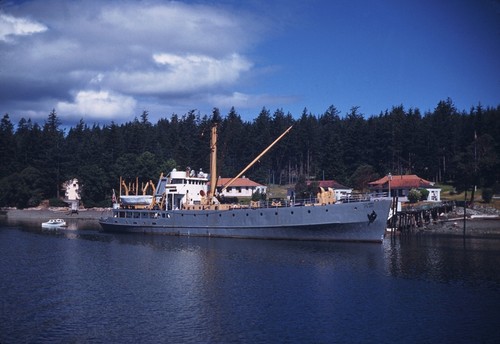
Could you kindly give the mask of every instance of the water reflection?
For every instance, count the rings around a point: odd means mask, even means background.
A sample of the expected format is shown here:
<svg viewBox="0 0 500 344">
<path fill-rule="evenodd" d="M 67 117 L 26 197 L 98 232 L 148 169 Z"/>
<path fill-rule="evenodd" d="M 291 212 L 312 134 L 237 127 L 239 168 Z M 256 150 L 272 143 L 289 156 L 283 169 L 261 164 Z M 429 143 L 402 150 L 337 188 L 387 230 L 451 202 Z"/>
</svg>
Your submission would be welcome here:
<svg viewBox="0 0 500 344">
<path fill-rule="evenodd" d="M 144 247 L 158 251 L 189 252 L 198 256 L 197 264 L 203 266 L 200 273 L 212 277 L 218 266 L 228 261 L 259 265 L 270 264 L 292 266 L 308 266 L 320 273 L 337 265 L 359 270 L 359 261 L 370 271 L 384 271 L 388 275 L 400 278 L 430 280 L 446 283 L 462 283 L 470 285 L 485 285 L 491 288 L 500 288 L 500 239 L 477 239 L 471 238 L 413 235 L 386 238 L 382 245 L 374 244 L 261 240 L 162 236 L 164 235 L 104 233 L 96 220 L 76 219 L 67 219 L 67 228 L 54 230 L 43 230 L 39 221 L 27 220 L 19 220 L 7 224 L 17 226 L 23 230 L 43 235 L 64 237 L 68 239 L 78 239 Z"/>
<path fill-rule="evenodd" d="M 464 283 L 470 285 L 485 285 L 492 288 L 500 289 L 500 240 L 494 239 L 477 239 L 454 237 L 420 236 L 416 235 L 389 239 L 384 242 L 385 258 L 387 269 L 390 275 L 403 278 L 422 279 L 438 281 L 444 283 Z"/>
<path fill-rule="evenodd" d="M 122 234 L 101 232 L 98 221 L 89 219 L 68 219 L 66 228 L 54 230 L 41 229 L 41 221 L 27 220 L 20 220 L 13 222 L 0 221 L 0 225 L 16 226 L 23 230 L 43 235 L 104 242 L 124 245 L 143 246 L 158 251 L 190 252 L 199 256 L 199 263 L 206 266 L 202 271 L 213 275 L 214 267 L 220 264 L 221 259 L 237 262 L 244 262 L 259 265 L 270 264 L 283 265 L 312 266 L 319 272 L 323 269 L 329 269 L 338 262 L 353 269 L 359 268 L 359 260 L 370 270 L 377 271 L 381 265 L 387 275 L 404 278 L 431 280 L 448 283 L 484 284 L 492 288 L 500 288 L 500 239 L 477 239 L 471 238 L 413 235 L 386 238 L 382 245 L 373 244 L 260 240 L 213 238 L 181 237 L 144 234 Z M 357 264 L 350 264 L 353 260 Z"/>
</svg>

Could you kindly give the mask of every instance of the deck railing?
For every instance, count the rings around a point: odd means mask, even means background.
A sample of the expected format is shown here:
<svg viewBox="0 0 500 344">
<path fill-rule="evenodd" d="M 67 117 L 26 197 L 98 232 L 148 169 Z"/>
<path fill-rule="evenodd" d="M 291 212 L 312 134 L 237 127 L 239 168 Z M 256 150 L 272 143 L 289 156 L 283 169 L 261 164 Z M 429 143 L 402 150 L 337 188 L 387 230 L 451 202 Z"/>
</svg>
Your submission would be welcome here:
<svg viewBox="0 0 500 344">
<path fill-rule="evenodd" d="M 284 199 L 277 199 L 264 201 L 260 201 L 260 207 L 280 207 L 303 206 L 308 206 L 321 204 L 320 203 L 317 197 L 311 197 L 306 199 L 290 199 L 292 200 Z M 337 199 L 335 203 L 342 203 L 365 202 L 370 201 L 375 199 L 388 198 L 387 193 L 368 194 L 366 193 L 352 193 Z"/>
</svg>

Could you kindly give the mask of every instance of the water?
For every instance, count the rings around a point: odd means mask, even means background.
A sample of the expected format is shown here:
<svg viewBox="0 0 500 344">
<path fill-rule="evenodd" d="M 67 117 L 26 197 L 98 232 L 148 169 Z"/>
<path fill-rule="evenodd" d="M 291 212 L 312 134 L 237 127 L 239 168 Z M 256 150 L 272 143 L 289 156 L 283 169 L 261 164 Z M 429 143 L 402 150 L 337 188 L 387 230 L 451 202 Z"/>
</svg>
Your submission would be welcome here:
<svg viewBox="0 0 500 344">
<path fill-rule="evenodd" d="M 98 227 L 52 231 L 43 231 L 36 226 L 4 225 L 0 227 L 0 343 L 102 343 L 106 342 L 133 343 L 341 343 L 500 343 L 500 240 L 423 237 L 388 239 L 382 244 L 368 244 L 274 241 L 107 234 L 99 232 Z"/>
</svg>

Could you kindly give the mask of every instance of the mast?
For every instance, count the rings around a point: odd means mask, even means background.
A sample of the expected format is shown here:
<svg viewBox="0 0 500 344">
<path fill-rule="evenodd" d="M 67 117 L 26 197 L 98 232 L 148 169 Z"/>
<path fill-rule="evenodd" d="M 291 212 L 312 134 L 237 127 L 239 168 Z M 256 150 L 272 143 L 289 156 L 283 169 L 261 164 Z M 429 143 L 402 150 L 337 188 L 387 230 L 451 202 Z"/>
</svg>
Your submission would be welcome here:
<svg viewBox="0 0 500 344">
<path fill-rule="evenodd" d="M 280 140 L 292 129 L 293 125 L 292 125 L 276 139 L 266 148 L 250 163 L 235 177 L 230 180 L 227 184 L 222 187 L 221 193 L 228 187 L 252 166 L 265 154 Z"/>
<path fill-rule="evenodd" d="M 210 153 L 210 190 L 207 199 L 210 203 L 215 195 L 217 184 L 217 175 L 218 177 L 217 170 L 217 125 L 220 123 L 221 119 L 218 108 L 214 108 L 213 110 L 211 123 L 212 123 L 211 131 L 210 148 L 211 152 Z"/>
<path fill-rule="evenodd" d="M 211 137 L 210 150 L 211 148 L 210 157 L 210 191 L 209 198 L 215 196 L 215 192 L 217 184 L 217 123 L 213 122 L 211 130 Z"/>
</svg>

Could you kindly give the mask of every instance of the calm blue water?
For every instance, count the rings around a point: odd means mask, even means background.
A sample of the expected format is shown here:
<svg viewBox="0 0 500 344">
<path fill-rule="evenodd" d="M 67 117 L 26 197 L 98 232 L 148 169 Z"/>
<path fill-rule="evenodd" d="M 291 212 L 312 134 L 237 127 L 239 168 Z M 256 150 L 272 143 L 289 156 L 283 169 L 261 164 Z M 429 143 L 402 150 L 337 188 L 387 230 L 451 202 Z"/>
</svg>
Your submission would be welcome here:
<svg viewBox="0 0 500 344">
<path fill-rule="evenodd" d="M 0 229 L 0 343 L 187 343 L 499 343 L 500 336 L 500 240 L 463 240 L 459 238 L 413 237 L 386 241 L 382 244 L 357 244 L 198 238 L 107 234 L 99 232 L 98 227 L 51 232 L 28 226 L 11 226 L 4 224 Z"/>
</svg>

